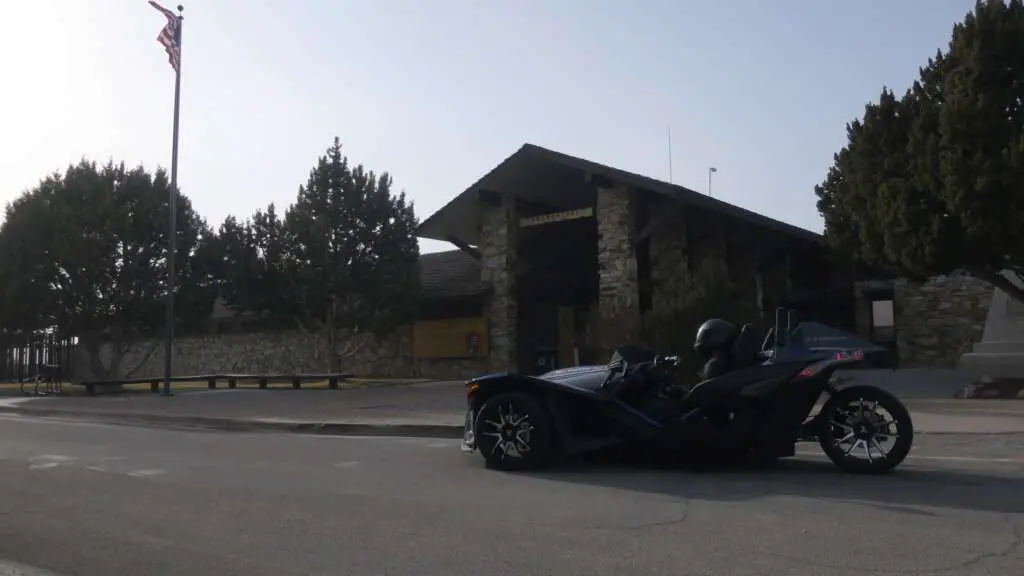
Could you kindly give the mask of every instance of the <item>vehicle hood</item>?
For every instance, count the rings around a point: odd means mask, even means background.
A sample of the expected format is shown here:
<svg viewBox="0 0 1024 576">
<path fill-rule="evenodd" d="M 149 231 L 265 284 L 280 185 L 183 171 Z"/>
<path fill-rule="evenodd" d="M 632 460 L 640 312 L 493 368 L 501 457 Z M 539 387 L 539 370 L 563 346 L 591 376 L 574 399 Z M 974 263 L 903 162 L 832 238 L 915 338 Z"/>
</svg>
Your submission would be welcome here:
<svg viewBox="0 0 1024 576">
<path fill-rule="evenodd" d="M 598 390 L 605 381 L 609 369 L 607 365 L 588 365 L 557 369 L 535 376 L 527 376 L 527 378 L 533 378 L 570 387 L 592 391 Z M 468 382 L 473 383 L 484 383 L 491 380 L 500 380 L 512 375 L 507 372 L 500 372 L 476 377 Z"/>
<path fill-rule="evenodd" d="M 581 389 L 594 391 L 598 390 L 607 378 L 609 368 L 605 365 L 587 365 L 553 370 L 535 377 L 546 381 Z"/>
<path fill-rule="evenodd" d="M 542 374 L 536 377 L 546 380 L 553 381 L 561 381 L 578 377 L 595 374 L 599 373 L 603 375 L 607 373 L 608 365 L 584 365 L 557 369 Z"/>
</svg>

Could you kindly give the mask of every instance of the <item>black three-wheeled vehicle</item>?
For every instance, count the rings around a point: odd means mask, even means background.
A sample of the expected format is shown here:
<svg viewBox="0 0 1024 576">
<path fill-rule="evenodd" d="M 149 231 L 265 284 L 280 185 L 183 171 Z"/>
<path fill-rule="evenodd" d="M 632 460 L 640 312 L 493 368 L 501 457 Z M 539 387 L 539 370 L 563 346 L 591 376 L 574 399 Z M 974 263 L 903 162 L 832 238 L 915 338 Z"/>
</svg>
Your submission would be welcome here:
<svg viewBox="0 0 1024 576">
<path fill-rule="evenodd" d="M 462 450 L 481 454 L 489 467 L 505 470 L 524 470 L 544 466 L 558 456 L 626 444 L 646 450 L 663 450 L 667 456 L 723 457 L 762 463 L 794 455 L 797 441 L 818 442 L 828 457 L 842 470 L 858 473 L 882 473 L 894 469 L 909 454 L 914 437 L 911 416 L 901 401 L 885 390 L 869 385 L 839 386 L 832 378 L 838 367 L 861 361 L 865 354 L 881 348 L 838 330 L 809 321 L 793 326 L 793 314 L 781 309 L 763 341 L 750 324 L 737 331 L 722 320 L 709 320 L 698 333 L 695 351 L 707 361 L 699 383 L 687 389 L 676 386 L 673 372 L 679 364 L 678 356 L 658 356 L 637 346 L 618 349 L 608 365 L 565 368 L 535 376 L 500 373 L 477 377 L 466 384 L 468 408 Z M 828 398 L 815 414 L 811 415 L 823 395 Z"/>
</svg>

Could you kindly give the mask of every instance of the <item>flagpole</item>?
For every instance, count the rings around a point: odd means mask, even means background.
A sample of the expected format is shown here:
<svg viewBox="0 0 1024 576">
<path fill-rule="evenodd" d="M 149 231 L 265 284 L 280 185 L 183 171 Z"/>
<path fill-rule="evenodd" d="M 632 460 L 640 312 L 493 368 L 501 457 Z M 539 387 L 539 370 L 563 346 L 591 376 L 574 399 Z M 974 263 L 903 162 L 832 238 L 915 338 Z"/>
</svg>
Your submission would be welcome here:
<svg viewBox="0 0 1024 576">
<path fill-rule="evenodd" d="M 172 148 L 169 200 L 169 226 L 167 267 L 168 277 L 168 291 L 166 297 L 166 333 L 163 396 L 172 396 L 171 384 L 172 372 L 172 360 L 174 336 L 175 303 L 176 281 L 175 267 L 176 253 L 176 210 L 179 128 L 181 65 L 182 53 L 181 44 L 183 17 L 183 6 L 177 5 L 178 14 L 177 41 L 178 55 L 175 79 L 173 113 Z"/>
</svg>

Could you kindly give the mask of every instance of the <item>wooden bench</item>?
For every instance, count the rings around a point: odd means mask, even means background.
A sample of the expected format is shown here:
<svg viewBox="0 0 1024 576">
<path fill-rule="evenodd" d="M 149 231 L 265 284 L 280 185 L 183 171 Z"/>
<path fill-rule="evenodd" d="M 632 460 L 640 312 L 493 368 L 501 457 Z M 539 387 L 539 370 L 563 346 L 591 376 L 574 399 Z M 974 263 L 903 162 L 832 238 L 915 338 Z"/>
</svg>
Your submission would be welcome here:
<svg viewBox="0 0 1024 576">
<path fill-rule="evenodd" d="M 302 382 L 327 380 L 329 389 L 338 389 L 339 383 L 351 379 L 354 375 L 347 373 L 333 373 L 308 374 L 215 374 L 205 375 L 175 376 L 170 379 L 171 383 L 184 382 L 207 381 L 207 389 L 216 389 L 219 382 L 226 382 L 229 389 L 237 388 L 239 382 L 244 381 L 257 382 L 260 389 L 267 389 L 270 382 L 290 382 L 293 389 L 302 389 Z M 84 381 L 73 383 L 85 387 L 87 394 L 94 395 L 98 389 L 116 388 L 120 389 L 123 385 L 142 384 L 149 383 L 151 392 L 155 393 L 161 391 L 165 378 L 149 378 Z"/>
</svg>

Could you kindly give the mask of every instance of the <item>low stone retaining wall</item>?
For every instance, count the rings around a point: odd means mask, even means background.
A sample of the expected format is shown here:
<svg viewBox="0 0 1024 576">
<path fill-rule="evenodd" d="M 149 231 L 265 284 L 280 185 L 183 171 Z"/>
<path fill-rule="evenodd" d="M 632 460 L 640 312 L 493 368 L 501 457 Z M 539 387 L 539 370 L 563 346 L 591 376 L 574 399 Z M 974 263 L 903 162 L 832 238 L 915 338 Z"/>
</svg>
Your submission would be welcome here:
<svg viewBox="0 0 1024 576">
<path fill-rule="evenodd" d="M 324 345 L 314 337 L 299 330 L 209 334 L 176 338 L 172 370 L 175 375 L 246 373 L 255 374 L 282 374 L 326 372 L 328 368 Z M 413 359 L 410 329 L 403 329 L 386 338 L 370 340 L 351 355 L 340 360 L 336 370 L 361 376 L 461 379 L 479 375 L 487 371 L 484 361 L 468 359 Z M 145 340 L 134 344 L 122 360 L 122 377 L 141 378 L 162 377 L 164 370 L 163 341 Z M 92 374 L 84 347 L 79 347 L 75 364 L 75 380 L 103 379 L 100 375 Z M 109 348 L 100 351 L 105 363 L 110 361 Z"/>
<path fill-rule="evenodd" d="M 954 368 L 961 356 L 983 337 L 988 310 L 991 305 L 994 289 L 989 283 L 977 278 L 960 274 L 934 277 L 923 283 L 912 283 L 905 280 L 897 281 L 894 285 L 894 306 L 900 367 Z"/>
</svg>

